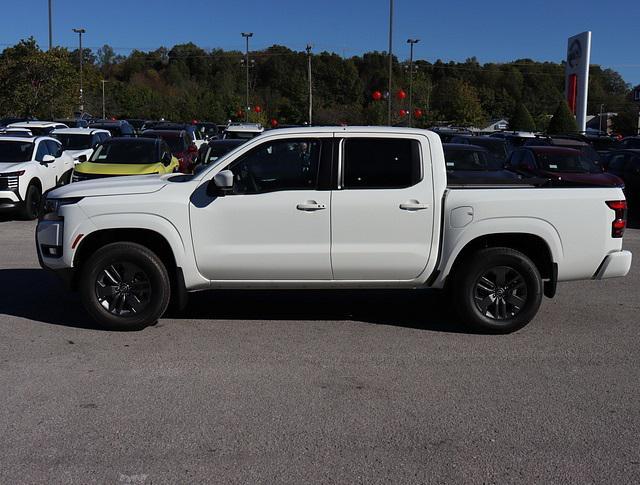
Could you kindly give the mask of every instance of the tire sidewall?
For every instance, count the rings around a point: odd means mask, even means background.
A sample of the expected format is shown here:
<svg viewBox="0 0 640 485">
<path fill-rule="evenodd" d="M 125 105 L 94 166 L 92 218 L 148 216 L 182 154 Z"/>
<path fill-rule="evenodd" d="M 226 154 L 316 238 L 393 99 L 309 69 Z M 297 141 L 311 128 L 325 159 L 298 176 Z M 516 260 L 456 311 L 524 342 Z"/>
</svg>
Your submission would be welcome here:
<svg viewBox="0 0 640 485">
<path fill-rule="evenodd" d="M 156 322 L 166 310 L 169 301 L 170 293 L 169 278 L 165 267 L 155 254 L 143 246 L 133 243 L 114 243 L 99 249 L 83 266 L 80 282 L 80 292 L 83 305 L 92 318 L 98 322 L 104 328 L 116 330 L 135 330 L 143 328 Z M 121 262 L 129 262 L 134 264 L 144 271 L 149 280 L 151 291 L 151 300 L 148 306 L 137 315 L 124 317 L 112 314 L 105 310 L 99 302 L 95 290 L 96 281 L 102 270 L 112 264 Z"/>
<path fill-rule="evenodd" d="M 543 286 L 539 272 L 534 263 L 525 255 L 517 251 L 506 248 L 492 248 L 477 252 L 462 268 L 462 273 L 455 286 L 456 298 L 460 304 L 460 313 L 466 322 L 481 330 L 496 333 L 508 333 L 520 329 L 532 320 L 538 312 L 542 299 Z M 504 320 L 496 320 L 482 314 L 476 305 L 474 292 L 477 280 L 486 272 L 496 266 L 508 266 L 518 271 L 525 281 L 527 292 L 527 300 L 523 308 L 512 318 Z"/>
<path fill-rule="evenodd" d="M 32 183 L 27 187 L 22 214 L 23 218 L 29 220 L 33 220 L 37 218 L 40 213 L 37 207 L 34 213 L 32 206 L 34 198 L 38 198 L 38 208 L 42 200 L 42 195 L 37 185 Z"/>
</svg>

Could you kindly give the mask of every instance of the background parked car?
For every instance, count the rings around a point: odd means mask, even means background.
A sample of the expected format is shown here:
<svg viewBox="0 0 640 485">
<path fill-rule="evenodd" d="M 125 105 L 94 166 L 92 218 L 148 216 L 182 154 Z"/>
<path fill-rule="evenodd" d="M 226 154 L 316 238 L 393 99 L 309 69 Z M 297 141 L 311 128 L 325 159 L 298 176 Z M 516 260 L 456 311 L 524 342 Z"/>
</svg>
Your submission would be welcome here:
<svg viewBox="0 0 640 485">
<path fill-rule="evenodd" d="M 49 135 L 54 129 L 67 128 L 69 127 L 65 124 L 49 121 L 22 121 L 24 122 L 13 123 L 7 126 L 9 128 L 20 128 L 29 130 L 34 136 L 44 136 Z"/>
<path fill-rule="evenodd" d="M 84 128 L 88 127 L 89 122 L 85 119 L 81 119 L 77 118 L 75 119 L 57 119 L 53 121 L 59 123 L 66 125 L 70 128 Z"/>
<path fill-rule="evenodd" d="M 199 151 L 198 156 L 199 163 L 203 165 L 207 165 L 214 162 L 221 157 L 238 147 L 244 144 L 246 140 L 230 139 L 224 140 L 212 140 L 202 145 Z"/>
<path fill-rule="evenodd" d="M 34 136 L 30 137 L 20 137 L 2 136 L 0 140 L 0 209 L 19 212 L 24 219 L 35 219 L 38 215 L 42 194 L 50 189 L 68 182 L 73 168 L 73 160 L 63 153 L 62 146 L 59 141 L 49 137 Z"/>
<path fill-rule="evenodd" d="M 172 130 L 156 129 L 154 130 L 147 130 L 142 133 L 141 137 L 156 138 L 160 138 L 166 142 L 170 149 L 172 154 L 177 158 L 180 166 L 181 173 L 192 173 L 198 161 L 198 149 L 190 136 L 183 130 Z"/>
<path fill-rule="evenodd" d="M 165 141 L 159 138 L 136 138 L 127 137 L 123 138 L 111 138 L 100 144 L 96 148 L 89 161 L 76 165 L 73 173 L 72 182 L 78 182 L 91 179 L 113 176 L 157 174 L 172 173 L 178 171 L 179 165 L 178 160 L 174 157 Z"/>
<path fill-rule="evenodd" d="M 625 194 L 630 203 L 637 204 L 640 200 L 640 149 L 627 149 L 614 151 L 610 153 L 607 162 L 607 171 L 621 178 L 625 184 Z"/>
<path fill-rule="evenodd" d="M 452 137 L 449 143 L 474 145 L 482 147 L 488 150 L 490 154 L 495 160 L 503 165 L 506 161 L 508 154 L 507 142 L 504 139 L 486 136 L 457 135 Z"/>
<path fill-rule="evenodd" d="M 133 127 L 136 134 L 137 135 L 138 135 L 142 132 L 142 128 L 146 121 L 147 120 L 141 119 L 134 119 L 128 118 L 124 121 L 126 121 Z"/>
<path fill-rule="evenodd" d="M 489 135 L 490 137 L 503 139 L 506 143 L 508 153 L 510 153 L 517 148 L 523 146 L 527 141 L 536 137 L 534 133 L 530 132 L 516 131 L 510 132 L 499 132 L 493 133 Z"/>
<path fill-rule="evenodd" d="M 135 131 L 132 125 L 125 120 L 95 120 L 90 123 L 90 127 L 96 129 L 102 129 L 106 130 L 110 132 L 112 137 L 135 137 Z"/>
<path fill-rule="evenodd" d="M 563 184 L 587 184 L 605 186 L 623 186 L 624 182 L 619 177 L 602 171 L 602 167 L 587 159 L 583 159 L 579 150 L 570 148 L 550 146 L 526 146 L 513 151 L 507 161 L 505 168 L 526 177 L 538 177 L 547 178 Z"/>
<path fill-rule="evenodd" d="M 211 122 L 199 122 L 195 125 L 205 139 L 206 140 L 211 140 L 219 138 L 219 133 L 218 124 Z"/>
<path fill-rule="evenodd" d="M 110 132 L 102 129 L 84 128 L 64 128 L 51 131 L 51 136 L 60 141 L 63 147 L 64 153 L 74 159 L 75 163 L 79 163 L 87 161 L 91 156 L 96 146 L 112 136 Z"/>
<path fill-rule="evenodd" d="M 444 154 L 448 180 L 452 181 L 457 180 L 465 180 L 471 181 L 474 179 L 486 181 L 489 180 L 517 180 L 521 178 L 515 173 L 504 170 L 504 162 L 497 159 L 486 148 L 479 146 L 467 144 L 459 144 L 451 143 L 449 144 L 443 144 Z"/>
<path fill-rule="evenodd" d="M 525 141 L 524 146 L 555 146 L 575 149 L 579 151 L 582 159 L 597 166 L 602 170 L 602 164 L 600 158 L 600 154 L 594 149 L 592 145 L 584 141 L 578 139 L 563 137 L 537 137 Z"/>
<path fill-rule="evenodd" d="M 161 121 L 159 122 L 146 123 L 143 128 L 143 133 L 149 129 L 167 131 L 167 130 L 176 131 L 185 131 L 188 135 L 192 142 L 198 149 L 205 141 L 205 140 L 201 132 L 197 129 L 195 125 L 186 123 L 178 123 Z"/>
<path fill-rule="evenodd" d="M 627 137 L 622 140 L 619 144 L 619 148 L 622 149 L 640 149 L 640 136 L 630 136 L 632 137 Z"/>
<path fill-rule="evenodd" d="M 238 139 L 247 140 L 255 137 L 259 135 L 264 132 L 264 128 L 261 124 L 257 123 L 231 123 L 224 129 L 223 139 Z"/>
</svg>

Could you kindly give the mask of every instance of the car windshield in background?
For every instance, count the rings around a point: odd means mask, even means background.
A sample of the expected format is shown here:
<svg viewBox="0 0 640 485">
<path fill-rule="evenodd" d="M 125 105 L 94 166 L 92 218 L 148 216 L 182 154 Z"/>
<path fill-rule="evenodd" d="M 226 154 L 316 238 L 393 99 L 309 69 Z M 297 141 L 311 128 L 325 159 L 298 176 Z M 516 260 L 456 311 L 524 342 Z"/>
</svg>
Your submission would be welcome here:
<svg viewBox="0 0 640 485">
<path fill-rule="evenodd" d="M 254 138 L 258 133 L 251 132 L 229 131 L 225 133 L 225 139 L 241 139 L 246 140 Z"/>
<path fill-rule="evenodd" d="M 98 163 L 144 164 L 154 163 L 158 162 L 156 155 L 156 144 L 147 140 L 137 140 L 133 141 L 118 142 L 99 145 L 91 158 L 91 162 Z"/>
<path fill-rule="evenodd" d="M 172 154 L 176 154 L 184 152 L 187 148 L 183 138 L 179 134 L 163 133 L 158 132 L 154 133 L 143 133 L 142 136 L 144 138 L 159 138 L 165 141 L 171 150 Z"/>
<path fill-rule="evenodd" d="M 490 155 L 492 168 L 497 169 L 501 169 L 508 155 L 506 149 L 505 143 L 502 141 L 489 138 L 482 138 L 478 137 L 473 139 L 470 144 L 479 146 L 488 150 Z"/>
<path fill-rule="evenodd" d="M 240 143 L 223 143 L 221 144 L 211 144 L 209 149 L 206 163 L 211 163 L 215 161 L 224 155 L 235 149 L 236 147 L 240 146 Z"/>
<path fill-rule="evenodd" d="M 22 162 L 31 160 L 33 149 L 33 142 L 4 141 L 0 140 L 0 163 L 9 162 Z"/>
<path fill-rule="evenodd" d="M 537 156 L 538 161 L 543 169 L 548 171 L 555 172 L 580 173 L 589 172 L 588 163 L 581 161 L 579 154 L 558 154 L 538 153 Z"/>
<path fill-rule="evenodd" d="M 92 148 L 92 136 L 88 134 L 87 135 L 81 134 L 54 134 L 52 136 L 59 140 L 62 143 L 64 150 L 77 150 L 88 149 Z"/>
<path fill-rule="evenodd" d="M 499 170 L 501 167 L 494 168 L 490 162 L 487 152 L 461 149 L 445 149 L 446 170 L 478 171 L 495 170 Z"/>
</svg>

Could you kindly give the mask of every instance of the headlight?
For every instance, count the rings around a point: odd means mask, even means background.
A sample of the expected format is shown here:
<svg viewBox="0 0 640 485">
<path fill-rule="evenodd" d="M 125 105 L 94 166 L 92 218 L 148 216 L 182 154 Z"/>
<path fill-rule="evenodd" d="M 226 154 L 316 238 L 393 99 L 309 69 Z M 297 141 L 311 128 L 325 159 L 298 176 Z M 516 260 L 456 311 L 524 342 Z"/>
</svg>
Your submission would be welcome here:
<svg viewBox="0 0 640 485">
<path fill-rule="evenodd" d="M 2 173 L 0 173 L 0 177 L 13 177 L 11 176 L 19 177 L 23 175 L 24 175 L 25 171 L 23 170 L 19 171 Z"/>
<path fill-rule="evenodd" d="M 82 198 L 80 197 L 78 198 L 54 199 L 47 198 L 44 202 L 41 213 L 40 220 L 55 221 L 60 221 L 64 219 L 58 215 L 59 209 L 64 205 L 68 205 L 78 203 Z"/>
</svg>

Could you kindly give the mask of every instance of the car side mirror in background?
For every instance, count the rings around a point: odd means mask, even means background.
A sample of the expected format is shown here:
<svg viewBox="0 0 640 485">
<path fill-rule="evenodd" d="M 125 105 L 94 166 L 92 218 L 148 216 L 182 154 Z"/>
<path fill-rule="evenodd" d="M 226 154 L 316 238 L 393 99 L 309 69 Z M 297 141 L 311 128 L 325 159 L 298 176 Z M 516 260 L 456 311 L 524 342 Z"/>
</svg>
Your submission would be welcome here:
<svg viewBox="0 0 640 485">
<path fill-rule="evenodd" d="M 212 180 L 208 183 L 207 188 L 207 195 L 212 196 L 224 196 L 231 192 L 233 188 L 234 177 L 233 173 L 229 170 L 223 170 L 214 176 Z"/>
<path fill-rule="evenodd" d="M 40 163 L 43 165 L 46 165 L 55 161 L 55 157 L 51 155 L 45 155 L 44 154 L 43 159 Z"/>
<path fill-rule="evenodd" d="M 165 152 L 162 157 L 161 162 L 164 166 L 169 166 L 171 162 L 172 158 L 171 154 Z"/>
</svg>

